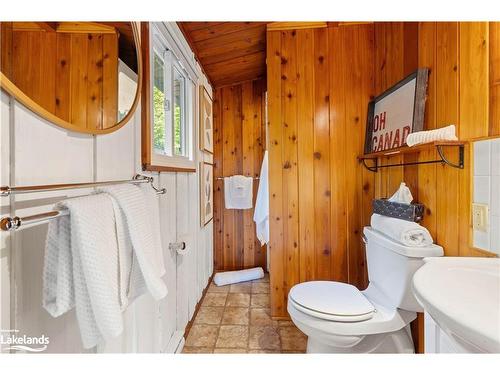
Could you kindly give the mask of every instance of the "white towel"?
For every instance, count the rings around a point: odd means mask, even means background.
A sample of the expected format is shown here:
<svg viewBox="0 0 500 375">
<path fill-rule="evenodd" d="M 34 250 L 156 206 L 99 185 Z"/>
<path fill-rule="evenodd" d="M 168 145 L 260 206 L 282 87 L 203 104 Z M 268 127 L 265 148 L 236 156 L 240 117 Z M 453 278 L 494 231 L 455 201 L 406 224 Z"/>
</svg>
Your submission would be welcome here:
<svg viewBox="0 0 500 375">
<path fill-rule="evenodd" d="M 437 129 L 427 131 L 423 131 L 411 133 L 407 136 L 406 142 L 408 146 L 413 146 L 419 144 L 427 143 L 435 141 L 455 140 L 459 139 L 456 136 L 455 125 L 450 125 L 445 127 Z"/>
<path fill-rule="evenodd" d="M 161 277 L 165 274 L 161 238 L 160 233 L 158 199 L 154 191 L 150 186 L 139 187 L 131 184 L 126 184 L 122 185 L 106 186 L 96 189 L 100 192 L 106 193 L 115 199 L 122 213 L 130 239 L 134 254 L 132 261 L 137 260 L 137 264 L 141 271 L 134 271 L 134 267 L 132 267 L 130 281 L 131 285 L 131 289 L 136 289 L 136 293 L 140 290 L 141 278 L 142 277 L 148 290 L 155 300 L 159 300 L 165 297 L 167 293 L 167 289 L 165 284 Z M 129 296 L 130 299 L 136 296 Z M 126 237 L 122 240 L 126 241 Z"/>
<path fill-rule="evenodd" d="M 428 230 L 417 223 L 390 217 L 384 216 L 377 214 L 373 214 L 371 218 L 371 227 L 376 230 L 407 246 L 421 247 L 431 245 L 433 240 Z"/>
<path fill-rule="evenodd" d="M 214 277 L 214 283 L 218 286 L 220 286 L 237 283 L 253 280 L 259 279 L 264 277 L 264 270 L 260 267 L 236 271 L 218 272 Z"/>
<path fill-rule="evenodd" d="M 147 288 L 134 251 L 131 240 L 124 213 L 120 208 L 117 201 L 113 197 L 108 194 L 113 203 L 116 225 L 116 231 L 119 253 L 119 279 L 120 285 L 119 289 L 120 305 L 122 311 L 125 311 L 135 298 L 147 292 Z"/>
<path fill-rule="evenodd" d="M 119 336 L 123 330 L 123 322 L 120 305 L 118 251 L 116 237 L 115 220 L 112 203 L 108 195 L 97 194 L 60 201 L 54 208 L 60 210 L 69 209 L 69 216 L 62 216 L 50 221 L 46 242 L 43 277 L 43 306 L 52 316 L 57 317 L 75 307 L 84 348 L 95 347 L 101 340 Z"/>
<path fill-rule="evenodd" d="M 253 178 L 240 175 L 233 176 L 224 178 L 224 185 L 225 207 L 227 209 L 247 209 L 252 208 L 253 204 Z"/>
<path fill-rule="evenodd" d="M 268 174 L 268 153 L 266 149 L 264 155 L 260 173 L 260 177 L 259 184 L 255 206 L 254 216 L 253 219 L 256 224 L 256 233 L 257 237 L 260 241 L 262 246 L 269 242 L 269 197 Z"/>
</svg>

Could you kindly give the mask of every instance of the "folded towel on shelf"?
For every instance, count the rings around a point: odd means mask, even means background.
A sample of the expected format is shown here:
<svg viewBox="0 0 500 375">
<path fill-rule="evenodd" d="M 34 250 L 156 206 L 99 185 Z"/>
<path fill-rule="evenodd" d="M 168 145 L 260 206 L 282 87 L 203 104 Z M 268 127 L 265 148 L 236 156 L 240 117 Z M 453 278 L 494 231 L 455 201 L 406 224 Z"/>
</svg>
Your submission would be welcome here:
<svg viewBox="0 0 500 375">
<path fill-rule="evenodd" d="M 445 127 L 433 130 L 423 131 L 412 133 L 409 134 L 406 139 L 407 146 L 413 146 L 419 144 L 427 143 L 437 141 L 448 141 L 459 140 L 456 136 L 455 125 L 450 125 Z"/>
<path fill-rule="evenodd" d="M 126 251 L 122 253 L 127 260 L 124 259 L 123 267 L 129 270 L 130 292 L 128 299 L 134 299 L 142 290 L 142 280 L 155 300 L 159 300 L 166 296 L 167 289 L 162 277 L 165 273 L 162 246 L 160 232 L 158 198 L 153 190 L 148 186 L 141 187 L 129 184 L 99 187 L 96 191 L 106 193 L 116 200 L 116 204 L 119 208 L 122 219 L 125 224 L 125 230 L 128 234 L 133 254 L 130 254 L 130 248 L 125 245 Z M 121 234 L 120 242 L 129 240 L 125 234 Z M 122 302 L 127 303 L 127 298 Z"/>
<path fill-rule="evenodd" d="M 58 210 L 69 210 L 69 214 L 50 221 L 46 243 L 43 276 L 43 307 L 54 317 L 58 317 L 75 307 L 84 348 L 95 347 L 101 340 L 119 336 L 123 330 L 123 321 L 119 295 L 119 260 L 113 204 L 108 195 L 103 193 L 63 200 L 54 207 Z"/>
<path fill-rule="evenodd" d="M 264 156 L 260 172 L 260 177 L 253 219 L 256 224 L 256 233 L 257 237 L 260 241 L 262 246 L 269 242 L 269 197 L 268 174 L 268 153 L 266 149 Z"/>
<path fill-rule="evenodd" d="M 225 207 L 227 209 L 247 209 L 252 208 L 253 204 L 253 178 L 240 175 L 233 176 L 224 178 L 224 185 Z"/>
<path fill-rule="evenodd" d="M 417 223 L 381 215 L 377 214 L 373 214 L 371 218 L 371 227 L 376 230 L 401 243 L 407 246 L 421 247 L 431 245 L 433 241 L 432 237 L 427 229 Z"/>
</svg>

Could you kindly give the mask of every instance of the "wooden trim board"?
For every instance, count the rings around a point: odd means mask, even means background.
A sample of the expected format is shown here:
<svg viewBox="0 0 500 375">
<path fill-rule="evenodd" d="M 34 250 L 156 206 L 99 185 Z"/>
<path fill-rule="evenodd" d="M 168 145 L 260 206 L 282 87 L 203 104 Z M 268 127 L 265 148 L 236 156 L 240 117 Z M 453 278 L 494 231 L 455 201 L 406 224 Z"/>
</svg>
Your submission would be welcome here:
<svg viewBox="0 0 500 375">
<path fill-rule="evenodd" d="M 268 24 L 267 25 L 267 31 L 292 30 L 304 29 L 319 28 L 327 28 L 327 22 L 273 22 Z"/>
</svg>

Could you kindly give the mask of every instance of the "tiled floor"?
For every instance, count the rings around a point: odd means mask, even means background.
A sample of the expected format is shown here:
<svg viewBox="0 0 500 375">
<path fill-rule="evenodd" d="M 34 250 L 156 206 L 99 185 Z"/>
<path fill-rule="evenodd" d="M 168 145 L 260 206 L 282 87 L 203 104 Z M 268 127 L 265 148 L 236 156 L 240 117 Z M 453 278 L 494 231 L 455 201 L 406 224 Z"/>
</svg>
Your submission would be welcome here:
<svg viewBox="0 0 500 375">
<path fill-rule="evenodd" d="M 269 307 L 269 279 L 267 273 L 265 278 L 255 281 L 218 287 L 215 284 L 211 284 L 202 302 L 186 341 L 183 353 L 304 353 L 306 348 L 306 336 L 296 328 L 291 321 L 276 321 L 271 319 Z"/>
</svg>

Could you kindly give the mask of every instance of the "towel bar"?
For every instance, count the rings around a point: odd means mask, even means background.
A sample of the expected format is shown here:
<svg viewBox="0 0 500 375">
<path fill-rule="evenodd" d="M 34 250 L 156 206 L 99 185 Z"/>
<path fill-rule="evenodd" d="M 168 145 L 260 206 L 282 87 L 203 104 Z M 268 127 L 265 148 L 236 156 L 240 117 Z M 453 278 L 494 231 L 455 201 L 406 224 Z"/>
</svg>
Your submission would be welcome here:
<svg viewBox="0 0 500 375">
<path fill-rule="evenodd" d="M 3 217 L 0 221 L 0 229 L 3 231 L 13 231 L 20 228 L 22 223 L 24 227 L 24 225 L 30 224 L 34 224 L 46 221 L 47 220 L 70 214 L 67 210 L 62 210 L 60 211 L 51 211 L 39 214 L 23 217 L 22 218 L 17 216 L 13 217 Z"/>
<path fill-rule="evenodd" d="M 137 174 L 133 179 L 129 180 L 106 181 L 100 182 L 75 183 L 65 184 L 30 186 L 14 187 L 4 186 L 0 187 L 0 196 L 8 196 L 18 194 L 23 194 L 37 192 L 55 191 L 62 190 L 87 188 L 120 184 L 131 183 L 135 184 L 140 183 L 150 183 L 151 187 L 155 190 L 157 194 L 166 194 L 166 188 L 158 188 L 153 185 L 154 179 L 155 178 Z M 14 216 L 16 217 L 4 217 L 0 219 L 0 231 L 13 231 L 19 229 L 22 225 L 39 223 L 48 220 L 69 214 L 65 209 L 60 211 L 51 211 L 24 217 Z"/>
<path fill-rule="evenodd" d="M 120 184 L 131 183 L 135 184 L 140 183 L 150 183 L 152 188 L 159 194 L 163 194 L 166 193 L 166 189 L 162 189 L 156 188 L 153 184 L 155 178 L 138 174 L 129 180 L 104 181 L 100 182 L 72 183 L 66 184 L 41 185 L 14 187 L 4 186 L 0 187 L 0 196 L 8 196 L 14 194 L 23 194 L 37 192 L 56 191 L 60 190 L 77 189 Z"/>
<path fill-rule="evenodd" d="M 398 167 L 416 165 L 442 163 L 451 167 L 462 169 L 464 168 L 464 147 L 465 143 L 462 141 L 437 141 L 411 147 L 405 146 L 399 149 L 371 153 L 360 156 L 358 156 L 358 160 L 362 162 L 365 168 L 372 172 L 377 172 L 382 168 Z M 387 157 L 406 154 L 415 153 L 425 150 L 429 150 L 435 147 L 440 159 L 434 160 L 430 160 L 406 162 L 400 163 L 379 165 L 378 158 L 383 157 Z M 458 147 L 458 162 L 452 162 L 444 155 L 443 147 Z M 366 162 L 367 158 L 373 161 L 372 165 L 368 165 Z"/>
</svg>

